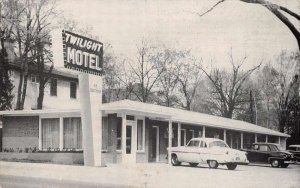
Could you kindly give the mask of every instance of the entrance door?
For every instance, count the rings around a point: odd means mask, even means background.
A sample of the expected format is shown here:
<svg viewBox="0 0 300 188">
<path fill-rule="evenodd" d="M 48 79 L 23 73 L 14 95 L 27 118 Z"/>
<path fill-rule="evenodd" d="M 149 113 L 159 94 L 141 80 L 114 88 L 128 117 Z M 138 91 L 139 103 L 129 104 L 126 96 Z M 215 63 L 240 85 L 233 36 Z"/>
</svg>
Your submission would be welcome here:
<svg viewBox="0 0 300 188">
<path fill-rule="evenodd" d="M 159 127 L 157 126 L 153 126 L 151 130 L 151 150 L 150 159 L 151 157 L 150 161 L 157 162 L 159 162 Z"/>
<path fill-rule="evenodd" d="M 136 161 L 136 144 L 137 146 L 136 141 L 136 123 L 133 121 L 127 121 L 126 126 L 125 135 L 126 133 L 126 150 L 124 155 L 124 162 L 129 163 L 135 163 Z"/>
</svg>

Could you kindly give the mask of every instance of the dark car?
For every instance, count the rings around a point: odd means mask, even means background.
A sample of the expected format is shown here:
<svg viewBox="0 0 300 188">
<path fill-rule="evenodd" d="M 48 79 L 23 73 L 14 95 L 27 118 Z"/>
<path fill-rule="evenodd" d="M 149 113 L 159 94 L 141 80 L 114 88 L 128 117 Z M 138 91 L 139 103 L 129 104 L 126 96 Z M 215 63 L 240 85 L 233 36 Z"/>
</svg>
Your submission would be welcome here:
<svg viewBox="0 0 300 188">
<path fill-rule="evenodd" d="M 297 161 L 298 162 L 300 162 L 300 145 L 290 145 L 287 150 L 291 153 L 293 154 Z"/>
<path fill-rule="evenodd" d="M 272 165 L 272 167 L 278 167 L 287 168 L 289 164 L 294 163 L 295 163 L 295 159 L 292 153 L 289 152 L 285 150 L 283 150 L 279 144 L 271 143 L 252 143 L 252 148 L 247 150 L 242 150 L 247 152 L 247 159 L 248 159 L 250 163 L 268 163 Z"/>
</svg>

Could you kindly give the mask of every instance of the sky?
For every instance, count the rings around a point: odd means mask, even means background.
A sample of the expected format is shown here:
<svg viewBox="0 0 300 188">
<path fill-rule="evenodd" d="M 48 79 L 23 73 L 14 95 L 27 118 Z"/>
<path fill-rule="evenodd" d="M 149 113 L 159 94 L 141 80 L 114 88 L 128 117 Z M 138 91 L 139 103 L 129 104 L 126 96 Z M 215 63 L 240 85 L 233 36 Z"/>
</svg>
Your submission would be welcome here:
<svg viewBox="0 0 300 188">
<path fill-rule="evenodd" d="M 123 54 L 130 58 L 135 55 L 137 45 L 143 37 L 154 42 L 152 43 L 164 44 L 173 48 L 182 49 L 190 49 L 192 53 L 195 57 L 204 59 L 202 64 L 225 67 L 229 67 L 229 61 L 228 54 L 232 48 L 234 59 L 238 60 L 246 55 L 248 58 L 244 65 L 245 69 L 258 65 L 260 61 L 267 61 L 275 58 L 282 50 L 297 51 L 298 47 L 296 40 L 287 27 L 265 8 L 259 5 L 243 3 L 237 0 L 228 0 L 217 7 L 211 12 L 202 17 L 198 17 L 197 13 L 202 13 L 209 9 L 216 1 L 212 0 L 115 0 L 58 0 L 58 7 L 66 18 L 76 20 L 83 28 L 88 25 L 92 27 L 91 33 L 98 36 L 102 43 L 110 43 L 117 54 Z M 294 11 L 299 13 L 300 7 L 300 2 L 296 0 L 269 0 L 287 7 Z M 300 29 L 300 24 L 293 20 L 296 27 Z"/>
</svg>

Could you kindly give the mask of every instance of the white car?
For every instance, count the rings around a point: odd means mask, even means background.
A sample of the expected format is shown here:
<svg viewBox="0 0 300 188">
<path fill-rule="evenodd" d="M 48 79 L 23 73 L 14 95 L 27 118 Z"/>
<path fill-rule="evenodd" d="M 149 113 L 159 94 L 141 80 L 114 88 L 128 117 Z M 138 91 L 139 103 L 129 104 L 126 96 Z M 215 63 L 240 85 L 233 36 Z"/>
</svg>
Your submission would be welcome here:
<svg viewBox="0 0 300 188">
<path fill-rule="evenodd" d="M 238 164 L 248 164 L 249 162 L 247 159 L 246 152 L 241 151 L 232 149 L 222 140 L 214 138 L 192 138 L 186 146 L 176 147 L 171 147 L 171 162 L 173 166 L 180 165 L 182 161 L 188 163 L 192 166 L 196 166 L 200 163 L 208 163 L 210 168 L 217 168 L 219 164 L 222 165 L 227 165 L 228 170 L 234 170 Z"/>
</svg>

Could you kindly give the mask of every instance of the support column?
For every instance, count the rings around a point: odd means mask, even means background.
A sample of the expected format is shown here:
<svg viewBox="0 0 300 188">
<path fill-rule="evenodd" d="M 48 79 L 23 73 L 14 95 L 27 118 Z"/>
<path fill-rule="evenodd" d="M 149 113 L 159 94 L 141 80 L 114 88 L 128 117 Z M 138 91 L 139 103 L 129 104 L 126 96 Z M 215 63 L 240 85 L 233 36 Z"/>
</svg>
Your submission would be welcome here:
<svg viewBox="0 0 300 188">
<path fill-rule="evenodd" d="M 257 134 L 255 134 L 255 144 L 257 141 Z"/>
<path fill-rule="evenodd" d="M 178 123 L 178 134 L 177 132 L 178 136 L 178 142 L 177 146 L 181 146 L 181 123 Z"/>
<path fill-rule="evenodd" d="M 278 136 L 278 144 L 280 144 L 280 136 Z"/>
<path fill-rule="evenodd" d="M 241 132 L 241 149 L 243 149 L 243 132 Z"/>
<path fill-rule="evenodd" d="M 171 164 L 171 154 L 172 140 L 172 120 L 169 120 L 169 124 L 168 129 L 169 129 L 168 140 L 168 149 L 169 147 L 168 153 L 168 157 L 169 155 L 168 159 L 168 163 Z"/>
<path fill-rule="evenodd" d="M 268 143 L 268 135 L 266 135 L 266 143 Z"/>
<path fill-rule="evenodd" d="M 59 132 L 60 130 L 59 135 L 59 148 L 61 152 L 63 149 L 64 142 L 63 129 L 63 119 L 64 118 L 60 117 L 59 122 Z"/>
<path fill-rule="evenodd" d="M 223 139 L 225 143 L 227 143 L 226 132 L 225 128 L 223 134 L 224 139 Z"/>
<path fill-rule="evenodd" d="M 122 133 L 121 139 L 121 143 L 122 149 L 121 147 L 122 153 L 122 163 L 126 162 L 125 161 L 126 149 L 126 114 L 124 113 L 122 113 L 122 129 L 121 133 Z"/>
<path fill-rule="evenodd" d="M 203 126 L 203 130 L 202 137 L 205 138 L 206 137 L 205 134 L 205 126 Z"/>
</svg>

